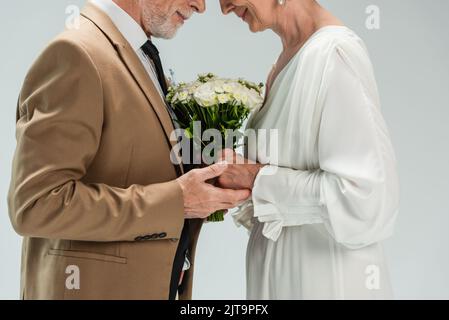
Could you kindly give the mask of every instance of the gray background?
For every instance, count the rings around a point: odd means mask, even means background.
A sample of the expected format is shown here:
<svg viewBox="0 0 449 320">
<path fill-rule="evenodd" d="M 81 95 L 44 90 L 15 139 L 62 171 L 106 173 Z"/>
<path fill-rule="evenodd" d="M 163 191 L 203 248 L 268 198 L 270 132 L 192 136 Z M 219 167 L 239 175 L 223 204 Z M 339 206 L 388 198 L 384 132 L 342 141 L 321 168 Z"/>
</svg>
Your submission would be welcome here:
<svg viewBox="0 0 449 320">
<path fill-rule="evenodd" d="M 449 113 L 449 41 L 447 35 L 449 28 L 449 2 L 445 0 L 370 0 L 322 0 L 322 4 L 331 10 L 364 39 L 370 51 L 375 68 L 383 105 L 383 112 L 389 126 L 398 157 L 401 182 L 401 212 L 394 237 L 385 243 L 396 297 L 407 299 L 449 298 L 449 198 L 449 153 L 448 148 L 449 128 L 447 124 Z M 19 287 L 21 240 L 12 230 L 7 214 L 6 196 L 10 178 L 11 159 L 15 146 L 14 128 L 17 96 L 26 71 L 47 42 L 63 28 L 66 18 L 65 9 L 68 4 L 82 5 L 85 1 L 49 0 L 16 0 L 3 3 L 0 15 L 0 38 L 2 42 L 0 53 L 0 145 L 0 299 L 16 299 L 19 295 Z M 173 41 L 157 41 L 166 67 L 175 69 L 177 80 L 191 80 L 197 73 L 211 71 L 224 76 L 242 76 L 255 81 L 264 81 L 281 48 L 278 38 L 272 33 L 251 34 L 246 25 L 233 16 L 222 17 L 217 0 L 207 0 L 208 12 L 189 21 Z M 194 291 L 194 299 L 243 299 L 245 295 L 245 254 L 247 235 L 244 229 L 236 229 L 232 221 L 221 224 L 209 224 L 204 227 L 199 243 Z M 369 30 L 365 27 L 366 7 L 372 4 L 380 6 L 381 30 Z"/>
</svg>

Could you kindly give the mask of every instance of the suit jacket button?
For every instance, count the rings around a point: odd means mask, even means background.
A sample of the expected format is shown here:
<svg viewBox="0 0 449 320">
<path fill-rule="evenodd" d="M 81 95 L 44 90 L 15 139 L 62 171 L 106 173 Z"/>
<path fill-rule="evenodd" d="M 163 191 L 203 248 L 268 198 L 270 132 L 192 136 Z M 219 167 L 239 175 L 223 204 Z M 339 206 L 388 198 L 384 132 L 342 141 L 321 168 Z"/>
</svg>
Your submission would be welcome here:
<svg viewBox="0 0 449 320">
<path fill-rule="evenodd" d="M 167 237 L 167 233 L 164 232 L 159 234 L 159 238 L 166 238 Z"/>
<path fill-rule="evenodd" d="M 143 241 L 144 239 L 146 241 L 151 239 L 152 237 L 152 235 L 146 235 L 143 237 Z"/>
<path fill-rule="evenodd" d="M 159 235 L 158 233 L 155 233 L 151 235 L 151 239 L 158 239 Z"/>
<path fill-rule="evenodd" d="M 143 239 L 143 237 L 139 236 L 134 239 L 136 241 L 142 241 Z"/>
</svg>

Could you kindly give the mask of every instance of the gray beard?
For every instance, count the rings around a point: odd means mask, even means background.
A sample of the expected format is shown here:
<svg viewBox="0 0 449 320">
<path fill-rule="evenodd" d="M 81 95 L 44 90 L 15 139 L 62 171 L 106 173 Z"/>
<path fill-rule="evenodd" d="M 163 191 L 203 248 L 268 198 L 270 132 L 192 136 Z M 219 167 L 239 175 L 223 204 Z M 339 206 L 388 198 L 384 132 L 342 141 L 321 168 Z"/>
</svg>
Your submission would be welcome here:
<svg viewBox="0 0 449 320">
<path fill-rule="evenodd" d="M 172 16 L 168 17 L 164 16 L 154 8 L 148 8 L 144 10 L 144 14 L 143 18 L 145 26 L 152 36 L 158 38 L 167 39 L 171 39 L 175 36 L 177 32 L 179 27 L 170 22 L 170 17 Z"/>
</svg>

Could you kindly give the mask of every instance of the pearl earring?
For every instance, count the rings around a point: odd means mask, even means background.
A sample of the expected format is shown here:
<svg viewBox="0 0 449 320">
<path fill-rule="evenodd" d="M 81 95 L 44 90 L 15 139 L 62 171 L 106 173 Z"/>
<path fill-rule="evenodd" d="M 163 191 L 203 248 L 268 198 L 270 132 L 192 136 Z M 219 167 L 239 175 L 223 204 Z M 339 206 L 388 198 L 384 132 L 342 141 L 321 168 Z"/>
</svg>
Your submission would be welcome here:
<svg viewBox="0 0 449 320">
<path fill-rule="evenodd" d="M 278 0 L 279 5 L 284 5 L 286 1 L 287 0 Z"/>
</svg>

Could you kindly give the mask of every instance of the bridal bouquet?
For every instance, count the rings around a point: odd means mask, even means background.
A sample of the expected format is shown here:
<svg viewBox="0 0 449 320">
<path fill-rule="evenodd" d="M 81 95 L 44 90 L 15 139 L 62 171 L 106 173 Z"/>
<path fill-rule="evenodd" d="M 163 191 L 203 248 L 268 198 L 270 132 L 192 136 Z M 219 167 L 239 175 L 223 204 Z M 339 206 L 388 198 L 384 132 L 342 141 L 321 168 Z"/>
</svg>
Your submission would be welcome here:
<svg viewBox="0 0 449 320">
<path fill-rule="evenodd" d="M 185 135 L 192 143 L 190 144 L 194 154 L 201 154 L 199 163 L 211 164 L 204 161 L 205 155 L 213 159 L 217 150 L 224 148 L 238 148 L 237 143 L 243 135 L 240 130 L 251 111 L 255 110 L 261 107 L 263 103 L 263 84 L 257 84 L 241 79 L 230 79 L 220 78 L 210 73 L 203 75 L 199 75 L 197 80 L 190 83 L 181 83 L 170 86 L 166 99 L 175 112 L 179 126 L 183 129 Z M 211 137 L 218 135 L 220 139 L 214 139 L 212 148 L 203 141 L 203 133 L 212 131 Z M 207 220 L 214 222 L 224 220 L 224 215 L 221 210 L 211 215 Z M 199 127 L 200 134 L 195 134 Z"/>
</svg>

